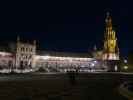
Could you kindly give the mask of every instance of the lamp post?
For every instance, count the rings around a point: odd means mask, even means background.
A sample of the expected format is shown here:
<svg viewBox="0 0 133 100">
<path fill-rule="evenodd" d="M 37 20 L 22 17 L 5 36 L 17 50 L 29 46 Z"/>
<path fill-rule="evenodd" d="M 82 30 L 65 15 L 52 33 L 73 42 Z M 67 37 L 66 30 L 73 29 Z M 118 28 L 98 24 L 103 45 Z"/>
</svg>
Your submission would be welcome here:
<svg viewBox="0 0 133 100">
<path fill-rule="evenodd" d="M 124 68 L 126 71 L 128 68 L 128 66 L 125 65 Z"/>
<path fill-rule="evenodd" d="M 124 68 L 123 66 L 124 70 L 126 70 L 128 69 L 127 61 L 128 60 L 124 59 Z"/>
</svg>

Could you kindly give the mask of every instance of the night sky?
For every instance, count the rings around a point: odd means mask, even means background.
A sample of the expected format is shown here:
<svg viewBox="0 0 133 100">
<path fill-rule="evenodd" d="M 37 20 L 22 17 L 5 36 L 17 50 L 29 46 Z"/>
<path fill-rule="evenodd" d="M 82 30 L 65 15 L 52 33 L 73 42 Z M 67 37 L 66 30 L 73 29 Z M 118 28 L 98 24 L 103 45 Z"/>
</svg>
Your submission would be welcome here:
<svg viewBox="0 0 133 100">
<path fill-rule="evenodd" d="M 99 50 L 103 48 L 103 38 L 104 34 L 105 22 L 106 13 L 108 10 L 111 14 L 113 22 L 113 27 L 116 32 L 117 37 L 121 55 L 126 56 L 127 56 L 128 51 L 132 50 L 133 45 L 132 47 L 133 39 L 132 41 L 133 33 L 133 9 L 132 2 L 129 2 L 126 0 L 126 2 L 123 2 L 119 0 L 112 0 L 110 3 L 108 0 L 104 1 L 98 0 L 92 0 L 94 1 L 84 2 L 77 2 L 79 1 L 73 2 L 58 2 L 56 1 L 48 3 L 35 3 L 35 2 L 20 3 L 17 5 L 13 6 L 8 4 L 8 7 L 4 7 L 1 12 L 1 16 L 0 25 L 1 23 L 0 41 L 15 41 L 16 38 L 18 34 L 19 34 L 22 39 L 29 41 L 35 39 L 37 40 L 38 47 L 39 49 L 59 51 L 74 52 L 87 52 L 93 49 L 93 46 L 96 44 Z"/>
</svg>

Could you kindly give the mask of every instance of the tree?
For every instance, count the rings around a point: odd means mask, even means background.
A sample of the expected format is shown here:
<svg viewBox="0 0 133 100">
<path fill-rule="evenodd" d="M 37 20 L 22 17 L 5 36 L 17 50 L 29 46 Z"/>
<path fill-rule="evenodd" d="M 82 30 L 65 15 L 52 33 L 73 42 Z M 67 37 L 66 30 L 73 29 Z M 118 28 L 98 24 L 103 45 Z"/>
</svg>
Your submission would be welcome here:
<svg viewBox="0 0 133 100">
<path fill-rule="evenodd" d="M 133 68 L 133 50 L 131 50 L 128 54 L 128 65 L 132 70 Z"/>
<path fill-rule="evenodd" d="M 118 65 L 120 69 L 120 71 L 124 71 L 123 65 L 124 67 L 124 63 L 123 60 L 124 62 L 124 57 L 120 56 L 119 65 Z"/>
</svg>

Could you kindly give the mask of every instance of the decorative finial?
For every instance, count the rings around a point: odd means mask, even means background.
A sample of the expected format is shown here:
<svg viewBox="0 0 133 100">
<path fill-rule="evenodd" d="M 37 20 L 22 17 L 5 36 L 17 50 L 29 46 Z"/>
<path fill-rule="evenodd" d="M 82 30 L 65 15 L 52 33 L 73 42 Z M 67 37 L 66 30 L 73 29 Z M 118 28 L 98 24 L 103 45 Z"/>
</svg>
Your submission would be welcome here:
<svg viewBox="0 0 133 100">
<path fill-rule="evenodd" d="M 17 41 L 20 41 L 20 37 L 18 35 L 17 37 Z"/>
<path fill-rule="evenodd" d="M 105 14 L 108 16 L 110 16 L 110 13 L 108 12 Z"/>
<path fill-rule="evenodd" d="M 96 45 L 94 45 L 94 49 L 96 52 L 97 48 Z"/>
<path fill-rule="evenodd" d="M 35 41 L 34 39 L 33 44 L 36 45 L 36 40 Z"/>
</svg>

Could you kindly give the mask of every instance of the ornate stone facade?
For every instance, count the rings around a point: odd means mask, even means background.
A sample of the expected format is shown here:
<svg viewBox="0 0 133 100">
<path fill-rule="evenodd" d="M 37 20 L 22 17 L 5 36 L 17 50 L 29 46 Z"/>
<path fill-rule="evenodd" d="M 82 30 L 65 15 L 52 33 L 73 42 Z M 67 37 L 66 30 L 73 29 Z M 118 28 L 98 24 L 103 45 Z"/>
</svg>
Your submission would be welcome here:
<svg viewBox="0 0 133 100">
<path fill-rule="evenodd" d="M 112 27 L 112 19 L 109 13 L 108 11 L 107 16 L 105 20 L 106 25 L 105 29 L 105 33 L 104 36 L 105 34 L 104 39 L 105 39 L 104 42 L 103 59 L 104 60 L 119 60 L 119 50 L 117 42 L 117 40 L 115 32 Z"/>
<path fill-rule="evenodd" d="M 63 72 L 75 70 L 75 71 L 77 70 L 81 72 L 90 72 L 103 71 L 107 71 L 107 66 L 104 66 L 102 60 L 97 60 L 87 53 L 75 53 L 57 52 L 46 52 L 46 51 L 39 53 L 40 52 L 36 50 L 36 41 L 33 41 L 33 43 L 24 43 L 20 41 L 19 37 L 18 36 L 17 41 L 14 45 L 16 46 L 10 46 L 14 48 L 15 48 L 13 52 L 0 52 L 0 72 L 5 73 L 13 72 L 22 73 L 38 71 L 41 68 L 47 72 Z"/>
<path fill-rule="evenodd" d="M 99 51 L 97 49 L 95 45 L 94 49 L 93 56 L 90 56 L 89 53 L 81 54 L 82 53 L 77 54 L 75 53 L 71 53 L 51 52 L 47 52 L 39 53 L 37 50 L 36 45 L 36 41 L 34 41 L 31 43 L 27 43 L 21 42 L 19 37 L 17 38 L 17 42 L 11 45 L 10 46 L 11 52 L 4 52 L 6 51 L 0 52 L 0 72 L 5 72 L 7 73 L 12 71 L 20 73 L 31 72 L 39 70 L 40 68 L 47 72 L 65 72 L 69 70 L 77 70 L 83 72 L 87 72 L 106 71 L 115 71 L 115 69 L 118 69 L 115 62 L 119 60 L 119 50 L 117 42 L 117 40 L 115 32 L 112 27 L 112 21 L 111 17 L 108 12 L 107 15 L 105 22 L 106 22 L 106 26 L 104 40 L 104 49 Z"/>
<path fill-rule="evenodd" d="M 33 44 L 23 43 L 20 41 L 19 36 L 17 39 L 16 49 L 16 53 L 15 56 L 16 54 L 15 59 L 15 68 L 17 71 L 21 71 L 19 70 L 24 71 L 29 71 L 33 69 L 33 67 L 35 67 L 34 59 L 36 54 L 36 41 L 33 41 Z"/>
</svg>

